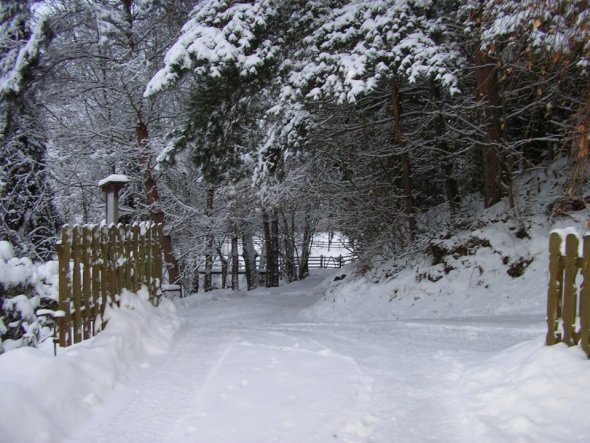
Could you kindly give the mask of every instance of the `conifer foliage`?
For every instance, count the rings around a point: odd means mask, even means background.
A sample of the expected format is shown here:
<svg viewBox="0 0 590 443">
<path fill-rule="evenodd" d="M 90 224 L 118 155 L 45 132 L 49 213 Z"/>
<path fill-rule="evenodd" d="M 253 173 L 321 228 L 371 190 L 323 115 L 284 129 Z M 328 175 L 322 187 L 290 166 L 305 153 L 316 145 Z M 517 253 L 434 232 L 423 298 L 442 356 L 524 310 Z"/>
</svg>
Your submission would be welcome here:
<svg viewBox="0 0 590 443">
<path fill-rule="evenodd" d="M 43 17 L 34 22 L 31 10 L 34 1 L 4 1 L 0 2 L 0 201 L 0 237 L 11 241 L 19 253 L 38 259 L 49 259 L 53 254 L 53 240 L 59 225 L 59 218 L 56 213 L 46 165 L 47 137 L 40 118 L 36 99 L 42 47 L 49 42 L 50 32 Z"/>
</svg>

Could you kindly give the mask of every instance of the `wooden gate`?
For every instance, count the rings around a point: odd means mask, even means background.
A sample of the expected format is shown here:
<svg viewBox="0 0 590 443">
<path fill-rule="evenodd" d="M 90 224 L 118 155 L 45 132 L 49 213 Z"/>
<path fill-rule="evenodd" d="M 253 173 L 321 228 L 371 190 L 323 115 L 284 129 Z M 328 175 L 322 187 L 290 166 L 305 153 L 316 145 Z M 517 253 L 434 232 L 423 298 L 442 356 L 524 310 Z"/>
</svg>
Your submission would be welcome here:
<svg viewBox="0 0 590 443">
<path fill-rule="evenodd" d="M 546 338 L 546 345 L 552 345 L 562 341 L 571 347 L 579 343 L 590 359 L 590 235 L 584 235 L 582 249 L 582 256 L 579 255 L 579 238 L 574 234 L 568 234 L 565 240 L 565 254 L 562 253 L 562 236 L 554 232 L 550 237 L 549 281 L 547 309 L 547 322 L 548 330 Z M 579 273 L 584 278 L 579 286 L 576 282 Z"/>
<path fill-rule="evenodd" d="M 59 346 L 64 347 L 79 342 L 93 336 L 104 327 L 104 313 L 106 306 L 118 302 L 119 295 L 124 288 L 135 293 L 144 285 L 149 292 L 152 303 L 157 304 L 161 293 L 162 267 L 162 225 L 146 224 L 99 226 L 92 225 L 76 226 L 63 226 L 60 239 L 56 247 L 59 265 L 59 309 L 63 312 L 58 324 Z"/>
</svg>

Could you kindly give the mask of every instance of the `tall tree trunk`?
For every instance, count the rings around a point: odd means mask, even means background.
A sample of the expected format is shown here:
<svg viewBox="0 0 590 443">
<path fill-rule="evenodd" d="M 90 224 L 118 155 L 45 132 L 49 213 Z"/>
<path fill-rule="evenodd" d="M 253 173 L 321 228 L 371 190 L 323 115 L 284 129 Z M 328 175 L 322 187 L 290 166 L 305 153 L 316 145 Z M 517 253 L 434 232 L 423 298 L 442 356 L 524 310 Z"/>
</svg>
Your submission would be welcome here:
<svg viewBox="0 0 590 443">
<path fill-rule="evenodd" d="M 272 218 L 270 222 L 271 232 L 271 240 L 272 252 L 274 268 L 272 274 L 272 279 L 271 283 L 272 287 L 278 287 L 279 285 L 280 268 L 279 263 L 280 252 L 279 233 L 279 227 L 278 212 L 275 208 L 272 212 Z"/>
<path fill-rule="evenodd" d="M 278 287 L 278 270 L 278 222 L 274 213 L 270 219 L 267 211 L 263 209 L 263 225 L 266 259 L 266 287 Z"/>
<path fill-rule="evenodd" d="M 199 289 L 200 278 L 199 273 L 199 267 L 196 267 L 194 271 L 194 274 L 192 282 L 192 288 L 191 293 L 198 293 Z"/>
<path fill-rule="evenodd" d="M 239 291 L 239 262 L 238 247 L 238 243 L 237 230 L 233 230 L 235 235 L 231 237 L 231 254 L 232 266 L 231 285 L 231 289 L 235 291 Z"/>
<path fill-rule="evenodd" d="M 221 263 L 221 289 L 225 289 L 227 284 L 228 266 L 228 261 L 223 254 L 223 253 L 220 246 L 217 250 Z"/>
<path fill-rule="evenodd" d="M 295 213 L 291 213 L 289 218 L 283 211 L 280 212 L 283 228 L 282 236 L 283 242 L 283 253 L 284 267 L 283 271 L 286 279 L 290 283 L 297 279 L 297 272 L 295 258 L 295 252 L 296 248 L 295 241 L 295 220 L 294 222 Z"/>
<path fill-rule="evenodd" d="M 445 178 L 445 191 L 449 207 L 451 219 L 455 218 L 459 210 L 460 202 L 457 179 L 454 177 L 453 164 L 448 151 L 448 146 L 446 142 L 443 138 L 446 131 L 446 125 L 444 117 L 442 113 L 442 101 L 440 87 L 433 82 L 431 88 L 431 93 L 433 100 L 437 107 L 437 114 L 435 120 L 435 132 L 437 137 L 436 146 L 440 151 L 446 153 L 442 163 L 442 173 Z"/>
<path fill-rule="evenodd" d="M 309 259 L 311 251 L 312 242 L 315 229 L 315 223 L 312 223 L 311 217 L 309 213 L 307 213 L 305 219 L 303 232 L 303 236 L 301 248 L 301 252 L 299 266 L 299 279 L 305 279 L 309 274 Z"/>
<path fill-rule="evenodd" d="M 565 194 L 569 198 L 579 197 L 582 192 L 584 184 L 586 183 L 590 149 L 590 91 L 586 91 L 586 100 L 579 107 L 575 120 L 573 144 L 570 155 L 570 174 Z"/>
<path fill-rule="evenodd" d="M 214 238 L 213 231 L 213 222 L 212 218 L 213 212 L 214 190 L 211 188 L 207 190 L 206 205 L 206 216 L 208 219 L 208 224 L 206 240 L 205 262 L 204 291 L 207 292 L 212 290 L 212 277 L 213 255 Z"/>
<path fill-rule="evenodd" d="M 140 165 L 143 170 L 144 187 L 151 216 L 154 223 L 165 225 L 165 215 L 161 208 L 159 194 L 156 181 L 152 173 L 151 156 L 146 147 L 148 136 L 148 130 L 146 125 L 141 121 L 136 127 L 136 140 L 139 147 L 142 151 L 139 160 Z M 178 262 L 173 254 L 172 241 L 170 235 L 163 235 L 162 249 L 168 273 L 168 279 L 171 284 L 179 284 L 180 278 L 180 274 Z"/>
<path fill-rule="evenodd" d="M 265 275 L 265 283 L 266 287 L 271 287 L 272 276 L 271 275 L 274 269 L 274 264 L 273 259 L 271 234 L 269 218 L 265 209 L 262 213 L 263 217 L 263 230 L 264 236 L 266 264 Z"/>
<path fill-rule="evenodd" d="M 258 270 L 256 266 L 256 259 L 258 255 L 254 245 L 251 232 L 247 228 L 242 236 L 242 246 L 243 250 L 242 255 L 244 260 L 246 276 L 247 286 L 248 291 L 256 289 L 259 281 Z"/>
<path fill-rule="evenodd" d="M 137 115 L 139 122 L 136 126 L 136 142 L 141 151 L 139 159 L 139 163 L 143 170 L 144 186 L 149 207 L 152 219 L 155 223 L 162 224 L 165 228 L 165 217 L 160 205 L 160 199 L 156 181 L 152 174 L 151 155 L 147 150 L 148 130 L 147 126 L 143 120 L 142 112 L 138 108 Z M 172 245 L 172 238 L 168 235 L 164 235 L 162 245 L 162 249 L 168 273 L 168 279 L 171 284 L 180 284 L 180 274 L 179 265 L 174 255 Z M 134 0 L 121 0 L 126 20 L 129 24 L 129 30 L 127 37 L 130 53 L 135 53 L 136 49 L 132 31 L 133 25 L 132 4 Z"/>
<path fill-rule="evenodd" d="M 391 108 L 394 121 L 394 130 L 395 142 L 400 149 L 404 150 L 399 157 L 402 168 L 402 181 L 405 197 L 405 211 L 408 222 L 408 226 L 410 235 L 410 240 L 414 241 L 417 231 L 417 227 L 413 197 L 412 175 L 410 159 L 408 154 L 404 149 L 406 146 L 401 127 L 401 114 L 399 102 L 399 93 L 396 79 L 390 82 L 391 94 Z"/>
<path fill-rule="evenodd" d="M 484 205 L 486 208 L 492 206 L 497 203 L 502 199 L 503 195 L 500 182 L 502 169 L 498 151 L 499 147 L 501 130 L 500 125 L 499 104 L 500 106 L 499 88 L 495 61 L 477 48 L 474 55 L 475 67 L 476 89 L 477 99 L 483 101 L 484 116 L 486 131 L 486 142 L 483 148 L 483 155 Z"/>
</svg>

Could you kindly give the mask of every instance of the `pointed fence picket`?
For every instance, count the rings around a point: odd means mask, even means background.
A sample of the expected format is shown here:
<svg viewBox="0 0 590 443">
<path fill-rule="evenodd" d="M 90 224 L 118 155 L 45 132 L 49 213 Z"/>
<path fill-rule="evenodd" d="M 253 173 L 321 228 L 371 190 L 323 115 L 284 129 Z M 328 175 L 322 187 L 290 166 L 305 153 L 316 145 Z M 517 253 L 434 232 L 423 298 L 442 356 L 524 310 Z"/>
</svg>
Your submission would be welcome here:
<svg viewBox="0 0 590 443">
<path fill-rule="evenodd" d="M 65 347 L 93 336 L 105 326 L 104 313 L 106 306 L 118 302 L 119 295 L 124 288 L 135 293 L 143 286 L 147 287 L 152 303 L 157 304 L 161 293 L 162 269 L 162 225 L 148 224 L 97 226 L 92 225 L 78 226 L 63 226 L 60 239 L 56 247 L 59 266 L 59 308 L 62 313 L 58 326 L 59 346 Z"/>
<path fill-rule="evenodd" d="M 549 248 L 549 277 L 547 311 L 547 329 L 546 344 L 551 345 L 561 342 L 565 343 L 569 346 L 580 344 L 590 359 L 590 235 L 583 236 L 582 255 L 579 255 L 579 238 L 574 234 L 566 235 L 564 253 L 562 255 L 562 236 L 555 232 L 550 235 Z M 576 281 L 579 275 L 583 276 L 580 286 Z"/>
</svg>

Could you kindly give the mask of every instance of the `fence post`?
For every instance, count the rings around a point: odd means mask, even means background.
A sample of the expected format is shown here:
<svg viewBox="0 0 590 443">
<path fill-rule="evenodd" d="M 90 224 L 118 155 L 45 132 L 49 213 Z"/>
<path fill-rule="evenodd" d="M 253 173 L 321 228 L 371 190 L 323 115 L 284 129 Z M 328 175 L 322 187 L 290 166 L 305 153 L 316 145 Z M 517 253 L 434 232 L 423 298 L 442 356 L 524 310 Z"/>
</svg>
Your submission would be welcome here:
<svg viewBox="0 0 590 443">
<path fill-rule="evenodd" d="M 81 243 L 80 241 L 82 274 L 81 309 L 82 327 L 83 339 L 90 338 L 91 326 L 91 299 L 90 295 L 91 287 L 91 249 L 92 245 L 90 235 L 90 228 L 86 225 L 81 228 Z"/>
<path fill-rule="evenodd" d="M 109 304 L 114 302 L 118 304 L 117 296 L 118 292 L 117 273 L 117 233 L 115 225 L 110 225 L 108 229 L 108 236 L 109 240 L 107 244 L 108 244 L 109 256 L 108 265 L 109 287 L 109 293 L 110 297 Z"/>
<path fill-rule="evenodd" d="M 553 345 L 562 340 L 561 333 L 559 329 L 559 322 L 561 318 L 561 306 L 563 287 L 563 264 L 560 250 L 562 240 L 560 235 L 554 232 L 550 235 L 549 244 L 549 280 L 547 310 L 547 328 L 546 345 Z"/>
<path fill-rule="evenodd" d="M 163 224 L 152 225 L 151 248 L 151 259 L 152 263 L 150 289 L 151 300 L 154 305 L 158 305 L 161 293 L 162 271 L 162 252 L 160 247 L 162 243 L 163 231 Z"/>
<path fill-rule="evenodd" d="M 72 340 L 71 333 L 71 315 L 70 311 L 71 291 L 71 286 L 69 281 L 70 263 L 71 237 L 69 234 L 70 227 L 66 225 L 62 228 L 61 235 L 61 242 L 56 246 L 58 257 L 59 287 L 59 309 L 64 312 L 64 316 L 59 320 L 60 324 L 59 329 L 59 344 L 62 348 L 70 345 Z"/>
<path fill-rule="evenodd" d="M 148 290 L 149 291 L 151 287 L 151 283 L 150 279 L 151 275 L 151 268 L 150 270 L 151 262 L 151 240 L 152 234 L 151 224 L 146 224 L 143 230 L 144 234 L 143 236 L 144 240 L 144 248 L 143 252 L 144 254 L 144 258 L 143 267 L 144 265 L 143 274 L 143 282 Z"/>
<path fill-rule="evenodd" d="M 109 269 L 110 255 L 108 244 L 109 234 L 107 226 L 101 226 L 99 230 L 100 252 L 100 283 L 101 293 L 100 291 L 101 301 L 99 309 L 101 316 L 101 323 L 98 329 L 103 329 L 106 323 L 102 317 L 107 304 L 108 302 L 109 304 L 111 285 L 108 269 Z"/>
<path fill-rule="evenodd" d="M 116 268 L 117 282 L 117 289 L 116 294 L 119 295 L 125 286 L 125 260 L 126 262 L 124 243 L 124 233 L 122 224 L 116 224 L 116 230 L 117 244 L 115 256 L 116 258 L 115 264 Z"/>
<path fill-rule="evenodd" d="M 580 321 L 581 327 L 580 332 L 581 336 L 580 340 L 582 349 L 586 352 L 587 355 L 590 359 L 590 235 L 585 235 L 583 239 L 583 265 L 582 269 L 583 277 L 583 283 L 580 295 Z"/>
<path fill-rule="evenodd" d="M 139 252 L 139 227 L 135 222 L 131 228 L 132 242 L 133 264 L 131 279 L 134 293 L 138 291 L 140 287 L 140 284 L 138 279 L 139 275 L 139 265 L 138 265 L 140 257 Z"/>
<path fill-rule="evenodd" d="M 81 314 L 81 286 L 80 263 L 80 231 L 79 226 L 74 226 L 72 229 L 72 258 L 73 262 L 72 275 L 72 293 L 73 315 L 73 334 L 75 343 L 81 341 L 81 323 L 82 319 Z"/>
<path fill-rule="evenodd" d="M 100 241 L 98 228 L 94 225 L 91 229 L 91 255 L 92 277 L 91 291 L 92 309 L 91 311 L 92 323 L 91 335 L 94 336 L 98 329 L 96 324 L 97 318 L 101 312 L 100 307 L 101 283 L 101 278 L 100 247 Z"/>
<path fill-rule="evenodd" d="M 579 240 L 577 236 L 573 234 L 569 234 L 566 238 L 566 252 L 564 268 L 564 283 L 562 315 L 563 325 L 563 336 L 562 341 L 569 346 L 575 345 L 575 323 L 577 307 L 577 303 L 576 276 L 578 272 L 577 261 Z"/>
</svg>

